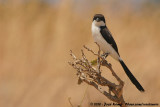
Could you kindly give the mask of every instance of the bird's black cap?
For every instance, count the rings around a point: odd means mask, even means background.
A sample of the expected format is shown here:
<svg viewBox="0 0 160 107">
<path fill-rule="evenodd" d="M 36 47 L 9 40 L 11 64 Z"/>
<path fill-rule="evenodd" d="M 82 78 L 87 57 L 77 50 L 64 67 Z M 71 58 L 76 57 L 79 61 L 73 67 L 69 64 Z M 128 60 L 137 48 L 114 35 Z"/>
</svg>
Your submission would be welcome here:
<svg viewBox="0 0 160 107">
<path fill-rule="evenodd" d="M 99 21 L 103 21 L 105 24 L 105 19 L 103 15 L 101 14 L 95 14 L 93 20 L 93 21 L 98 19 Z"/>
</svg>

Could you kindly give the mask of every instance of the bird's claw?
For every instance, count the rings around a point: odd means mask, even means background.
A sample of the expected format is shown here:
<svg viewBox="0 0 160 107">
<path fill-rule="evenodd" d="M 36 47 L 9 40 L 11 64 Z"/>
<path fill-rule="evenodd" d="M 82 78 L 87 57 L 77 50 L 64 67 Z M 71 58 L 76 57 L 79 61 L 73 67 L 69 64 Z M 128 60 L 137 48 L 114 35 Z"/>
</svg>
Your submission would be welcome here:
<svg viewBox="0 0 160 107">
<path fill-rule="evenodd" d="M 102 57 L 107 58 L 107 57 L 109 54 L 110 53 L 105 53 L 101 55 Z"/>
</svg>

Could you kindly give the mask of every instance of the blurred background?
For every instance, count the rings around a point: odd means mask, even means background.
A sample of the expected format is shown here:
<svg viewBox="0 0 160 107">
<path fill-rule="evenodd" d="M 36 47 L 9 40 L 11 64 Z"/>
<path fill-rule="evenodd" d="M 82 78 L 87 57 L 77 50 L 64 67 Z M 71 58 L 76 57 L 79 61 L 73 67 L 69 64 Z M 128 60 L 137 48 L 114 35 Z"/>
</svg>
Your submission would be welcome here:
<svg viewBox="0 0 160 107">
<path fill-rule="evenodd" d="M 115 0 L 0 0 L 0 107 L 70 107 L 68 100 L 69 96 L 74 107 L 80 104 L 85 91 L 86 90 L 86 95 L 82 104 L 82 107 L 90 107 L 89 102 L 103 102 L 110 103 L 110 101 L 91 86 L 86 89 L 87 85 L 88 84 L 83 83 L 80 85 L 77 84 L 77 78 L 75 70 L 67 64 L 71 59 L 69 52 L 70 48 L 80 58 L 80 51 L 84 44 L 96 51 L 97 49 L 96 45 L 95 45 L 91 35 L 91 26 L 93 15 L 97 13 L 102 13 L 106 18 L 106 22 L 118 46 L 120 55 L 135 76 L 140 82 L 147 92 L 141 94 L 130 81 L 124 72 L 120 64 L 110 57 L 106 58 L 111 62 L 115 71 L 125 83 L 124 92 L 124 98 L 126 102 L 133 103 L 160 103 L 160 92 L 159 94 L 160 86 L 159 73 L 160 59 L 160 0 L 125 0 L 121 1 Z M 107 68 L 103 68 L 102 75 L 114 82 L 114 80 Z M 85 51 L 85 52 L 90 60 L 96 59 L 95 57 Z"/>
</svg>

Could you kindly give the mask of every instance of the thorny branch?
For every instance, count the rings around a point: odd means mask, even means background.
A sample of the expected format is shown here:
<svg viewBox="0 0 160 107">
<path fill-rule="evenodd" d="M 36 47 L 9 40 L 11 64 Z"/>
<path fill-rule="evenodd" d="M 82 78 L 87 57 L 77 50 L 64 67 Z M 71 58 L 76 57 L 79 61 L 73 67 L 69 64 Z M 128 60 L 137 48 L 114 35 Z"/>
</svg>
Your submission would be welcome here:
<svg viewBox="0 0 160 107">
<path fill-rule="evenodd" d="M 82 84 L 80 83 L 85 82 L 90 85 L 94 87 L 101 93 L 106 96 L 106 97 L 112 101 L 117 103 L 122 107 L 126 107 L 125 102 L 123 96 L 123 89 L 124 83 L 117 75 L 112 68 L 111 64 L 108 63 L 104 56 L 101 55 L 101 51 L 99 45 L 96 43 L 98 47 L 98 53 L 96 53 L 92 50 L 85 46 L 84 45 L 84 49 L 85 49 L 90 52 L 94 55 L 97 56 L 97 67 L 95 68 L 87 58 L 82 49 L 81 51 L 82 55 L 82 59 L 78 59 L 73 53 L 74 52 L 70 51 L 70 54 L 73 59 L 73 62 L 69 62 L 69 63 L 73 68 L 77 70 L 77 75 L 79 79 L 78 80 L 78 84 Z M 118 85 L 112 82 L 105 78 L 101 75 L 101 66 L 105 66 L 106 67 L 110 70 L 112 74 L 116 79 L 118 81 Z M 101 87 L 101 86 L 105 86 L 108 87 L 109 90 L 107 91 L 102 88 Z M 114 94 L 111 94 L 112 93 Z"/>
</svg>

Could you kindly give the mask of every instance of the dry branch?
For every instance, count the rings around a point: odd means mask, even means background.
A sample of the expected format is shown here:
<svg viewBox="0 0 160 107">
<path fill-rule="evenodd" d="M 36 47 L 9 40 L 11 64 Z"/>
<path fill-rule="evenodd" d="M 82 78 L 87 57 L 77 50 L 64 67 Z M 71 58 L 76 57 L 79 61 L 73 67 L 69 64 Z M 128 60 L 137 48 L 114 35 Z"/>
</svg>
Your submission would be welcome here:
<svg viewBox="0 0 160 107">
<path fill-rule="evenodd" d="M 121 107 L 126 107 L 125 102 L 123 96 L 123 89 L 124 83 L 117 75 L 112 68 L 111 64 L 108 63 L 104 56 L 101 55 L 101 51 L 99 45 L 96 43 L 98 47 L 99 48 L 97 53 L 96 53 L 92 50 L 85 46 L 84 45 L 84 49 L 85 49 L 90 52 L 94 55 L 97 56 L 97 67 L 95 68 L 87 58 L 82 49 L 81 51 L 82 55 L 82 59 L 78 59 L 73 53 L 74 52 L 70 51 L 70 55 L 72 56 L 73 60 L 73 62 L 69 62 L 69 63 L 73 68 L 77 70 L 77 75 L 79 79 L 78 80 L 78 84 L 82 84 L 80 83 L 85 82 L 90 85 L 94 87 L 101 93 L 106 96 L 106 97 L 112 101 L 117 103 L 121 105 Z M 111 72 L 114 77 L 118 82 L 118 84 L 116 84 L 103 77 L 101 74 L 101 66 L 104 66 L 108 68 Z M 105 86 L 108 87 L 109 90 L 107 91 L 101 88 L 101 86 Z M 111 94 L 112 93 L 114 94 Z"/>
</svg>

